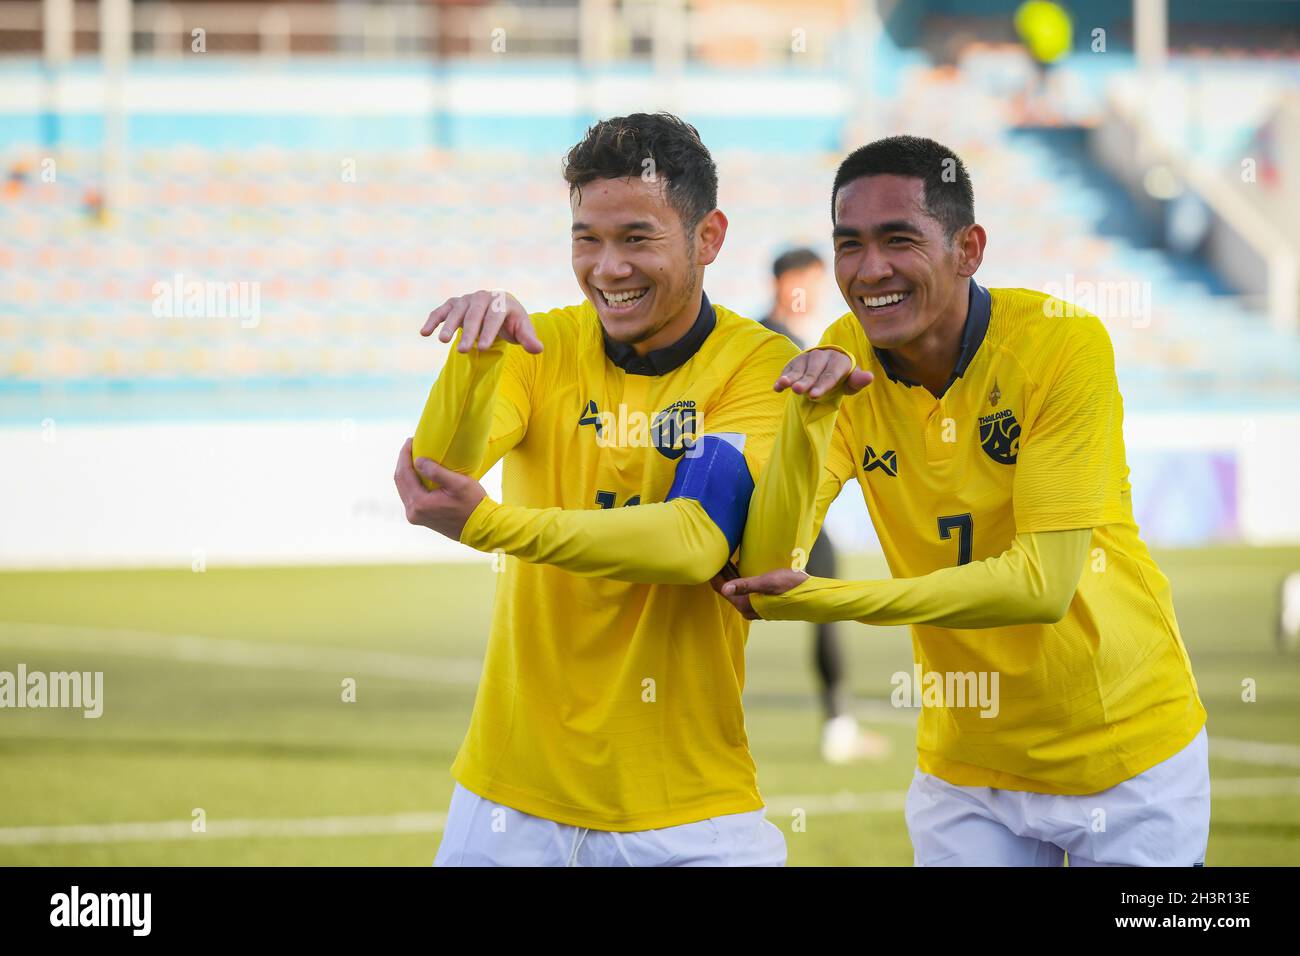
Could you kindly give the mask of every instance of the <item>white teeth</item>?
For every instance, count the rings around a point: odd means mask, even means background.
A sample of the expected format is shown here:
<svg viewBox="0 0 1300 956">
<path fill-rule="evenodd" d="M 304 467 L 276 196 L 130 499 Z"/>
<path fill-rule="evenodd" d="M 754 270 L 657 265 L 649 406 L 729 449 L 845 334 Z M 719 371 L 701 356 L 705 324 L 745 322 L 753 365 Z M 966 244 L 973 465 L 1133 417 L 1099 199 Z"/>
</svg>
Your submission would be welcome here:
<svg viewBox="0 0 1300 956">
<path fill-rule="evenodd" d="M 649 290 L 645 289 L 625 292 L 607 292 L 602 290 L 602 294 L 610 305 L 618 305 L 633 301 L 643 296 Z"/>
<path fill-rule="evenodd" d="M 907 293 L 895 293 L 889 295 L 874 297 L 860 297 L 860 301 L 869 308 L 877 308 L 894 304 L 901 301 L 906 297 Z"/>
</svg>

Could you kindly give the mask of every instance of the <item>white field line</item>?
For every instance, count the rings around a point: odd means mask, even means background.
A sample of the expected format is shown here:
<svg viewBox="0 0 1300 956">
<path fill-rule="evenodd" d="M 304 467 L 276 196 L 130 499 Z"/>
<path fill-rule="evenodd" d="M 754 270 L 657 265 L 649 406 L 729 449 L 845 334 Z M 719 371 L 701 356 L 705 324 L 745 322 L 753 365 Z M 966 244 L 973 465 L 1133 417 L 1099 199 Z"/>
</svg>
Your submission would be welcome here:
<svg viewBox="0 0 1300 956">
<path fill-rule="evenodd" d="M 416 833 L 437 834 L 447 822 L 445 813 L 407 813 L 401 814 L 341 817 L 242 819 L 208 821 L 206 832 L 194 832 L 188 820 L 153 822 L 0 828 L 0 846 L 91 844 L 216 839 L 269 839 L 368 836 Z M 843 814 L 894 813 L 902 812 L 906 794 L 902 791 L 882 791 L 861 793 L 843 792 L 829 794 L 782 795 L 771 798 L 766 806 L 769 817 L 785 817 L 796 810 L 823 816 Z M 1211 785 L 1214 799 L 1245 798 L 1274 795 L 1300 795 L 1300 777 L 1275 777 L 1267 778 L 1239 778 L 1216 781 Z"/>
<path fill-rule="evenodd" d="M 58 826 L 37 826 L 0 829 L 0 845 L 94 844 L 185 840 L 271 838 L 339 837 L 413 833 L 437 833 L 445 826 L 446 813 L 407 813 L 403 814 L 339 817 L 213 820 L 207 823 L 205 832 L 194 832 L 189 820 Z"/>
<path fill-rule="evenodd" d="M 1263 778 L 1228 778 L 1211 780 L 1211 798 L 1248 798 L 1258 796 L 1275 796 L 1300 795 L 1300 777 L 1267 777 Z"/>
<path fill-rule="evenodd" d="M 1211 734 L 1209 740 L 1211 756 L 1228 761 L 1260 765 L 1300 768 L 1300 746 L 1288 744 L 1250 741 L 1217 737 Z"/>
<path fill-rule="evenodd" d="M 481 665 L 469 658 L 446 658 L 291 644 L 272 644 L 206 636 L 0 621 L 0 647 L 36 647 L 56 651 L 101 653 L 238 667 L 337 672 L 440 683 L 477 683 Z M 202 839 L 322 837 L 440 832 L 446 814 L 410 813 L 393 815 L 212 821 L 205 832 L 194 832 L 189 821 L 176 821 L 0 828 L 0 845 L 34 845 Z M 906 797 L 903 791 L 843 793 L 775 796 L 768 802 L 768 812 L 784 815 L 796 810 L 826 815 L 901 811 Z M 1210 737 L 1212 755 L 1223 760 L 1260 765 L 1300 767 L 1300 746 Z M 1300 777 L 1227 778 L 1213 783 L 1212 792 L 1217 799 L 1274 795 L 1300 795 Z M 895 723 L 913 723 L 916 715 L 898 711 L 880 702 L 864 702 L 860 709 L 866 719 Z"/>
<path fill-rule="evenodd" d="M 0 647 L 30 647 L 71 653 L 101 653 L 144 658 L 228 666 L 354 674 L 437 683 L 476 684 L 481 676 L 481 664 L 474 658 L 446 658 L 310 645 L 261 642 L 197 635 L 80 626 L 0 621 Z M 1214 757 L 1246 763 L 1300 768 L 1300 746 L 1229 739 L 1211 735 L 1210 744 Z M 917 710 L 895 708 L 882 701 L 860 700 L 854 710 L 871 722 L 915 725 Z"/>
<path fill-rule="evenodd" d="M 76 653 L 92 653 L 225 666 L 335 673 L 448 684 L 477 684 L 482 664 L 471 658 L 443 658 L 356 649 L 251 641 L 195 635 L 0 621 L 0 647 L 31 648 Z"/>
</svg>

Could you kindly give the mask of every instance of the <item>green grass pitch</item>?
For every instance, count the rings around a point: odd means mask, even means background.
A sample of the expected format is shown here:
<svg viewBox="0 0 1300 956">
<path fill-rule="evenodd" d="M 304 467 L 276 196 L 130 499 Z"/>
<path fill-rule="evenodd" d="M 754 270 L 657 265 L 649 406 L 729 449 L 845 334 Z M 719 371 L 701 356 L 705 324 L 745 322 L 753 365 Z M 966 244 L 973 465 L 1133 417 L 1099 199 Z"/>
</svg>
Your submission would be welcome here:
<svg viewBox="0 0 1300 956">
<path fill-rule="evenodd" d="M 487 563 L 458 565 L 0 574 L 0 669 L 104 671 L 104 716 L 94 721 L 70 710 L 0 710 L 0 865 L 428 865 L 453 784 L 447 770 L 469 719 L 495 579 Z M 1161 552 L 1156 557 L 1173 581 L 1180 622 L 1209 714 L 1215 801 L 1207 865 L 1300 865 L 1300 650 L 1280 651 L 1275 641 L 1277 589 L 1284 573 L 1300 568 L 1300 549 L 1219 549 Z M 912 855 L 900 804 L 912 772 L 914 712 L 889 707 L 890 675 L 912 665 L 905 629 L 846 625 L 853 682 L 865 724 L 892 737 L 896 754 L 880 763 L 835 768 L 820 762 L 809 627 L 761 622 L 750 634 L 746 704 L 750 737 L 771 819 L 786 831 L 790 865 L 910 865 Z M 883 574 L 879 557 L 847 561 L 845 577 Z M 356 703 L 341 700 L 345 676 L 357 681 Z M 191 832 L 196 808 L 206 816 L 207 833 Z M 1242 700 L 1247 679 L 1255 682 L 1255 701 Z"/>
</svg>

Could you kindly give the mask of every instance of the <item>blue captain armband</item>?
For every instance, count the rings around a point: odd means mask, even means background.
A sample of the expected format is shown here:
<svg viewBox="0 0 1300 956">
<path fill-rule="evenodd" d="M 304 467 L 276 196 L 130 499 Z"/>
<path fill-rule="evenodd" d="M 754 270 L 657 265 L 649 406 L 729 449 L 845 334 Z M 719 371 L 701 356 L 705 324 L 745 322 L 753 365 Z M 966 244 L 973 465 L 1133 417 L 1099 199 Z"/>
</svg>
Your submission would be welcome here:
<svg viewBox="0 0 1300 956">
<path fill-rule="evenodd" d="M 743 454 L 745 435 L 738 433 L 704 434 L 678 464 L 672 485 L 665 500 L 683 498 L 696 500 L 725 536 L 729 546 L 729 554 L 735 551 L 740 542 L 747 515 L 749 503 L 755 487 Z"/>
</svg>

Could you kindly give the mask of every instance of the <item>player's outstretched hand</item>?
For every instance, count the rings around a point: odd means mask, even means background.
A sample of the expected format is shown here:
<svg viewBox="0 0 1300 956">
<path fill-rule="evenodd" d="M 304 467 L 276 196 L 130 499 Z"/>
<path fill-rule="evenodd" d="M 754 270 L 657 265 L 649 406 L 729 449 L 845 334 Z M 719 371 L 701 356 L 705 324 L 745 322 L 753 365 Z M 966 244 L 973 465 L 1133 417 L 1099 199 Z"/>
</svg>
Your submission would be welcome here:
<svg viewBox="0 0 1300 956">
<path fill-rule="evenodd" d="M 463 353 L 475 347 L 485 349 L 499 338 L 522 347 L 532 355 L 543 352 L 543 346 L 532 325 L 528 312 L 512 295 L 500 290 L 481 290 L 468 295 L 452 297 L 430 313 L 421 331 L 421 335 L 428 337 L 441 325 L 439 339 L 443 342 L 450 342 L 458 328 L 463 331 L 457 350 Z"/>
<path fill-rule="evenodd" d="M 813 400 L 821 398 L 843 382 L 844 395 L 854 395 L 874 379 L 870 372 L 855 367 L 852 359 L 842 352 L 831 348 L 817 348 L 798 355 L 789 362 L 774 385 L 774 391 L 781 392 L 788 388 L 799 394 L 805 394 Z"/>
<path fill-rule="evenodd" d="M 419 458 L 412 462 L 412 439 L 408 438 L 400 452 L 394 479 L 409 523 L 430 528 L 453 540 L 459 541 L 468 518 L 486 494 L 482 486 L 472 478 L 449 470 L 427 458 Z M 421 480 L 420 475 L 437 485 L 429 491 Z"/>
<path fill-rule="evenodd" d="M 754 610 L 748 597 L 752 594 L 778 595 L 787 592 L 809 578 L 805 572 L 782 568 L 752 577 L 727 581 L 721 585 L 720 592 L 747 620 L 758 620 L 759 616 Z"/>
</svg>

